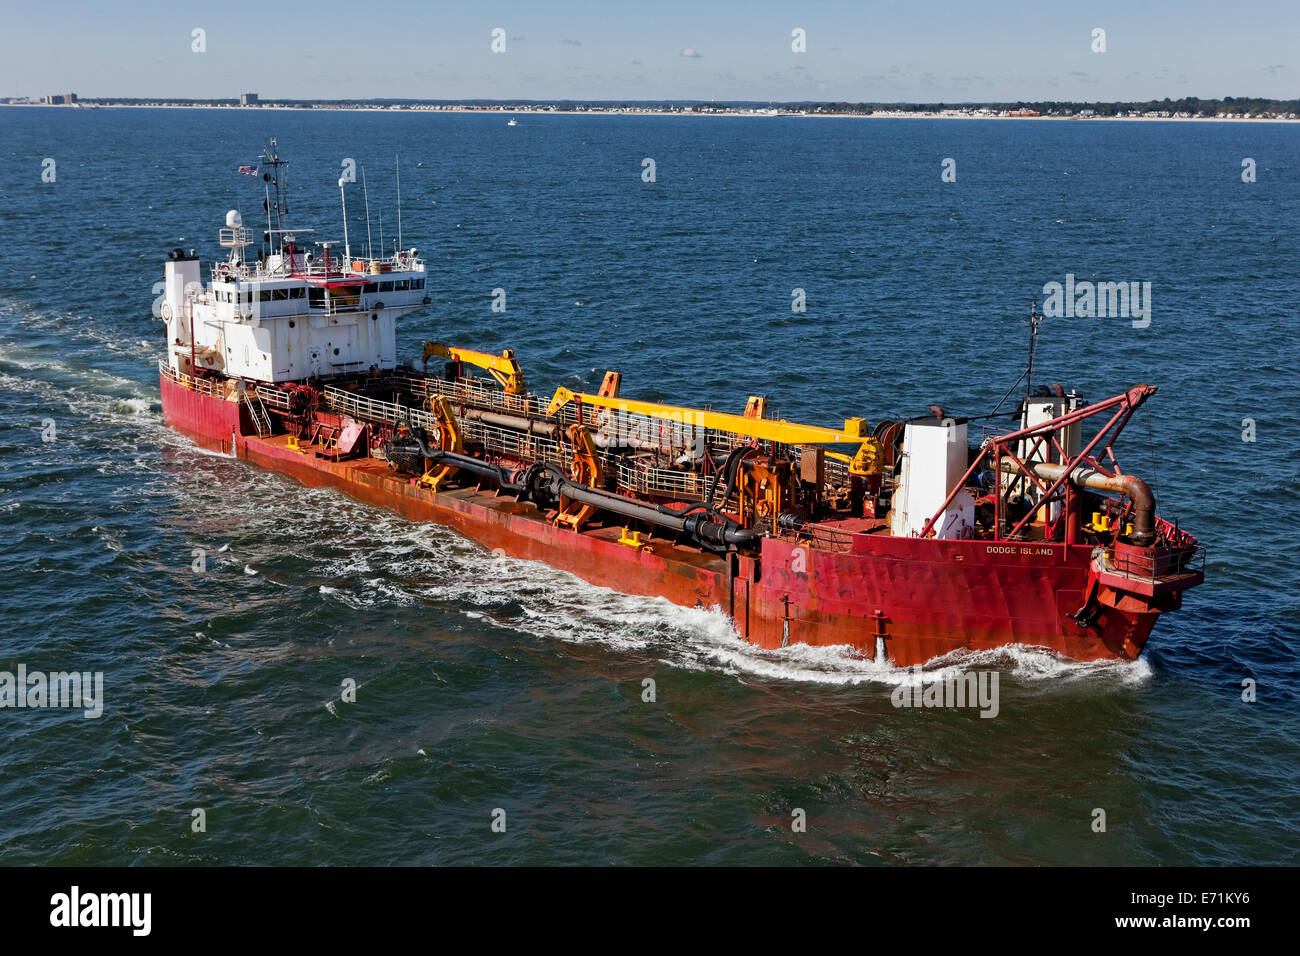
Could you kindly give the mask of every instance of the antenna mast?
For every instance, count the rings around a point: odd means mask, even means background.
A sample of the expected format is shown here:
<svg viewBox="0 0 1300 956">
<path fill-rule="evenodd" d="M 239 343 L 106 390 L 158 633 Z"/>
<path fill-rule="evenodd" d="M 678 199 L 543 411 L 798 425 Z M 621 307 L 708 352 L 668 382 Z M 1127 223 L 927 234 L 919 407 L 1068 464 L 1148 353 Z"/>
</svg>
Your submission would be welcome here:
<svg viewBox="0 0 1300 956">
<path fill-rule="evenodd" d="M 1032 372 L 1038 337 L 1039 327 L 1043 319 L 1043 315 L 1037 311 L 1036 302 L 1031 299 L 1031 313 L 1029 318 L 1030 332 L 1028 363 L 1026 373 L 1026 398 L 1031 397 L 1032 391 Z"/>
<path fill-rule="evenodd" d="M 398 247 L 401 248 L 402 238 L 400 203 L 400 161 L 396 153 L 395 156 L 396 177 L 397 185 L 397 207 L 398 229 Z"/>
<path fill-rule="evenodd" d="M 270 170 L 263 173 L 264 182 L 276 186 L 276 198 L 274 206 L 270 206 L 268 186 L 268 228 L 269 230 L 273 211 L 276 231 L 282 229 L 282 219 L 287 213 L 287 188 L 286 177 L 282 170 L 287 168 L 289 162 L 279 159 L 276 138 L 271 137 L 260 158 L 263 165 Z"/>
<path fill-rule="evenodd" d="M 347 227 L 346 202 L 344 186 L 345 186 L 345 179 L 340 177 L 338 184 L 340 191 L 343 215 L 343 223 L 345 239 L 345 260 L 350 268 L 351 258 Z"/>
<path fill-rule="evenodd" d="M 363 194 L 365 202 L 365 206 L 367 223 L 367 258 L 373 258 L 371 243 L 370 218 L 368 204 L 368 189 L 366 183 L 365 167 L 362 165 L 363 187 Z"/>
</svg>

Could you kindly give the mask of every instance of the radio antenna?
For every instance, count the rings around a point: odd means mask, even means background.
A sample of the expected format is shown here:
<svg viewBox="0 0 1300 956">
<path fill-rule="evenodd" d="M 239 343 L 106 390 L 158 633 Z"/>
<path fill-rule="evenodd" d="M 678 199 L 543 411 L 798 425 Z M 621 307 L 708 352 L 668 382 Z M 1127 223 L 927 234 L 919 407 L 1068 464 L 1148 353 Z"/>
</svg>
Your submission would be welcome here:
<svg viewBox="0 0 1300 956">
<path fill-rule="evenodd" d="M 1032 370 L 1036 347 L 1039 326 L 1044 316 L 1036 311 L 1036 303 L 1031 299 L 1030 331 L 1029 354 L 1027 367 L 1010 387 L 988 415 L 977 417 L 982 418 L 990 418 L 995 417 L 1003 404 L 1015 390 L 1022 380 L 1026 381 L 1026 397 L 1030 397 L 1032 390 Z"/>
<path fill-rule="evenodd" d="M 343 214 L 343 222 L 345 242 L 345 260 L 350 264 L 351 259 L 350 250 L 350 245 L 348 237 L 346 206 L 346 201 L 344 188 L 346 180 L 341 177 L 338 181 L 340 192 Z"/>
<path fill-rule="evenodd" d="M 397 187 L 397 208 L 398 230 L 398 247 L 401 248 L 402 240 L 401 217 L 400 194 L 400 158 L 395 154 L 396 179 Z"/>
<path fill-rule="evenodd" d="M 1032 373 L 1040 325 L 1043 319 L 1042 313 L 1038 312 L 1036 306 L 1036 301 L 1031 300 L 1031 313 L 1029 318 L 1030 334 L 1027 370 L 1025 375 L 1026 383 L 1026 398 L 1030 397 L 1032 393 Z"/>
<path fill-rule="evenodd" d="M 263 172 L 263 182 L 276 187 L 276 198 L 273 205 L 268 201 L 268 226 L 271 218 L 270 212 L 274 212 L 275 230 L 283 229 L 283 217 L 288 213 L 287 202 L 287 186 L 285 172 L 289 163 L 279 158 L 276 138 L 271 137 L 261 155 L 261 166 L 269 171 Z"/>
<path fill-rule="evenodd" d="M 373 258 L 371 241 L 370 218 L 368 204 L 368 189 L 366 183 L 365 165 L 362 166 L 363 186 L 363 194 L 364 198 L 367 222 L 367 258 Z"/>
</svg>

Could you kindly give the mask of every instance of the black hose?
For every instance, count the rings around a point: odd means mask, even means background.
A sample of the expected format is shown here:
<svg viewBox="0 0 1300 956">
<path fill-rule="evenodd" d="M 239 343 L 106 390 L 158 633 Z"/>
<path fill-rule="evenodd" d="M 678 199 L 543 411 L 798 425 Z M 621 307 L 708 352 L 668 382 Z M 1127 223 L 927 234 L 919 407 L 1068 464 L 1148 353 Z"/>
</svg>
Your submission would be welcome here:
<svg viewBox="0 0 1300 956">
<path fill-rule="evenodd" d="M 726 490 L 721 501 L 725 504 L 734 492 L 736 476 L 741 455 L 748 450 L 748 446 L 739 446 L 730 452 L 721 471 L 715 474 L 715 479 L 705 503 L 707 509 L 712 511 L 719 480 L 726 475 Z"/>
<path fill-rule="evenodd" d="M 523 490 L 523 486 L 510 481 L 504 468 L 467 455 L 445 451 L 436 451 L 426 457 L 432 464 L 450 465 L 458 469 L 488 478 L 496 482 L 500 489 L 509 493 L 516 494 Z"/>
<path fill-rule="evenodd" d="M 684 534 L 710 550 L 727 550 L 732 548 L 758 546 L 762 536 L 728 519 L 721 520 L 708 513 L 686 514 L 641 503 L 620 495 L 576 483 L 555 466 L 540 462 L 529 469 L 522 481 L 527 487 L 527 494 L 534 500 L 555 500 L 561 496 L 623 516 Z"/>
<path fill-rule="evenodd" d="M 431 466 L 448 465 L 495 481 L 502 490 L 512 494 L 520 494 L 524 489 L 524 485 L 511 481 L 505 469 L 493 464 L 468 455 L 431 448 L 417 430 L 411 430 L 410 437 L 415 441 L 424 460 Z"/>
</svg>

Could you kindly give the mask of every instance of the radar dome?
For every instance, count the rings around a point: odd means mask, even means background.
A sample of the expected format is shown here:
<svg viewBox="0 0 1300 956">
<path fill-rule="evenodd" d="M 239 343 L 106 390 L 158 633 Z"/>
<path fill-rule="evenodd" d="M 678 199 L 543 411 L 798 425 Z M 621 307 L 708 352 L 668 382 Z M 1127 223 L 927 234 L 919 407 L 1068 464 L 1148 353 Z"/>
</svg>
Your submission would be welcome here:
<svg viewBox="0 0 1300 956">
<path fill-rule="evenodd" d="M 231 209 L 226 215 L 226 223 L 227 227 L 240 227 L 242 224 L 242 219 L 238 210 Z"/>
</svg>

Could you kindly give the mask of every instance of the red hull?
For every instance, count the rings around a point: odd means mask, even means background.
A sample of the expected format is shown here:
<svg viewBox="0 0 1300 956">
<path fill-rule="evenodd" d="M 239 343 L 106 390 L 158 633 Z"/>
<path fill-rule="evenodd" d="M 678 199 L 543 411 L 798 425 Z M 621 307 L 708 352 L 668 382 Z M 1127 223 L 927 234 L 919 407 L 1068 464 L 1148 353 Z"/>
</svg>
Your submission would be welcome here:
<svg viewBox="0 0 1300 956">
<path fill-rule="evenodd" d="M 552 523 L 532 505 L 469 487 L 436 493 L 413 484 L 373 459 L 334 462 L 289 448 L 285 436 L 258 438 L 241 418 L 241 405 L 187 390 L 164 376 L 160 378 L 165 423 L 210 449 L 235 453 L 258 465 L 289 474 L 307 485 L 336 487 L 362 501 L 394 510 L 409 519 L 434 521 L 511 556 L 542 561 L 596 584 L 625 593 L 660 596 L 683 606 L 719 607 L 730 614 L 742 639 L 769 649 L 792 643 L 851 646 L 872 657 L 881 643 L 890 661 L 899 666 L 917 665 L 954 651 L 991 649 L 1014 644 L 1046 647 L 1076 661 L 1137 658 L 1159 614 L 1180 606 L 1177 589 L 1140 598 L 1118 594 L 1089 627 L 1081 627 L 1069 616 L 1083 605 L 1090 583 L 1091 548 L 1086 545 L 1015 543 L 857 535 L 847 553 L 816 550 L 775 538 L 764 538 L 759 558 L 704 554 L 657 539 L 644 550 L 619 543 L 619 527 L 574 532 Z"/>
</svg>

